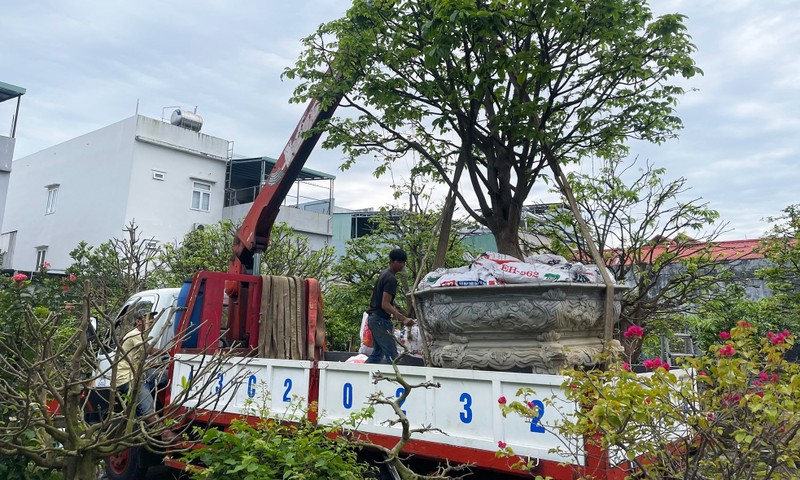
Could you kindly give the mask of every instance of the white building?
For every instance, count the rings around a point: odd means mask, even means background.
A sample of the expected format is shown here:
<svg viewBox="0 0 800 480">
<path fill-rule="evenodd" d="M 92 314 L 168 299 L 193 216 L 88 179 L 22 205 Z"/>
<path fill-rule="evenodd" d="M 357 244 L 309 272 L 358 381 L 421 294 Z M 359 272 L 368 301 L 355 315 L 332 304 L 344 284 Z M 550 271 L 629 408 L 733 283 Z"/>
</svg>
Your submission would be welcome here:
<svg viewBox="0 0 800 480">
<path fill-rule="evenodd" d="M 230 141 L 139 115 L 135 116 L 14 161 L 3 222 L 0 228 L 0 251 L 7 252 L 3 259 L 3 270 L 33 271 L 46 260 L 54 271 L 63 271 L 73 262 L 68 253 L 83 240 L 94 247 L 113 238 L 122 238 L 124 228 L 133 221 L 139 226 L 142 237 L 160 242 L 176 242 L 197 225 L 213 224 L 226 217 L 239 222 L 251 204 L 234 201 L 240 192 L 229 172 L 232 156 Z M 330 207 L 333 201 L 330 197 L 326 216 L 310 210 L 305 216 L 302 209 L 282 209 L 277 221 L 286 221 L 298 231 L 313 233 L 313 244 L 326 244 L 330 234 Z M 261 170 L 267 159 L 258 158 Z"/>
<path fill-rule="evenodd" d="M 8 106 L 14 108 L 11 112 L 11 121 L 8 136 L 0 135 L 0 226 L 3 222 L 3 217 L 7 195 L 13 156 L 15 145 L 15 138 L 16 124 L 19 111 L 21 96 L 25 94 L 26 89 L 1 82 L 0 83 L 0 103 L 4 107 Z M 11 102 L 4 103 L 11 100 L 16 100 L 15 107 Z M 7 113 L 5 108 L 2 111 L 4 115 Z M 0 248 L 0 252 L 5 251 Z"/>
</svg>

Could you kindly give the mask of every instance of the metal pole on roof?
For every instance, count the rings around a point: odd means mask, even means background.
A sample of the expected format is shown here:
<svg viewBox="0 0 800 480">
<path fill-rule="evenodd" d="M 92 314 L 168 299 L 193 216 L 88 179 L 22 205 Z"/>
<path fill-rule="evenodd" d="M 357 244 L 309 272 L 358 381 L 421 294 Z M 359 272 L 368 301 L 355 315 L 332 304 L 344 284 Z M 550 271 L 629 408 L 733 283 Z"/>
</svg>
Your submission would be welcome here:
<svg viewBox="0 0 800 480">
<path fill-rule="evenodd" d="M 11 138 L 15 138 L 16 127 L 18 118 L 20 105 L 21 101 L 21 96 L 20 94 L 17 98 L 17 102 L 15 114 L 13 119 L 12 124 Z"/>
<path fill-rule="evenodd" d="M 544 145 L 544 151 L 555 177 L 556 182 L 567 199 L 580 231 L 600 272 L 606 287 L 604 318 L 604 350 L 609 348 L 613 335 L 616 318 L 614 306 L 615 300 L 614 282 L 609 274 L 601 254 L 590 234 L 588 227 L 580 214 L 578 206 L 568 182 L 567 178 L 549 147 Z"/>
</svg>

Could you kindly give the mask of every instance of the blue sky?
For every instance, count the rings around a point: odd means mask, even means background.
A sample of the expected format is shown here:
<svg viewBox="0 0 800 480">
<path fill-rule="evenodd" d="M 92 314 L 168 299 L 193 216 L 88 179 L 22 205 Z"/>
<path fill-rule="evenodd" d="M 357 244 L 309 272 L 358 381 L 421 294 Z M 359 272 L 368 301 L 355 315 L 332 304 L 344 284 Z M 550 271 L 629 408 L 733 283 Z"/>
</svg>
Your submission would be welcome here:
<svg viewBox="0 0 800 480">
<path fill-rule="evenodd" d="M 15 159 L 126 118 L 137 112 L 154 118 L 169 117 L 173 106 L 194 109 L 204 118 L 203 132 L 233 141 L 236 154 L 278 156 L 304 107 L 287 103 L 295 84 L 279 79 L 283 69 L 293 63 L 301 49 L 299 40 L 323 22 L 342 16 L 349 3 L 343 0 L 247 1 L 163 1 L 111 2 L 92 0 L 53 0 L 33 2 L 5 2 L 0 28 L 0 80 L 28 89 L 21 106 Z M 776 215 L 787 205 L 799 202 L 800 170 L 793 165 L 800 156 L 800 55 L 800 2 L 789 0 L 725 0 L 659 0 L 652 2 L 655 13 L 680 12 L 688 15 L 688 27 L 698 48 L 695 59 L 706 75 L 685 82 L 688 92 L 676 110 L 686 125 L 679 138 L 660 146 L 635 144 L 631 153 L 666 168 L 668 178 L 685 177 L 691 189 L 689 197 L 702 197 L 731 224 L 726 239 L 756 238 L 768 227 L 763 218 Z M 335 174 L 337 204 L 351 209 L 391 203 L 390 178 L 376 179 L 370 175 L 374 166 L 368 159 L 345 173 L 338 170 L 341 154 L 317 149 L 306 166 Z M 0 131 L 8 133 L 13 107 L 0 103 Z M 398 164 L 394 179 L 401 182 L 405 169 Z"/>
</svg>

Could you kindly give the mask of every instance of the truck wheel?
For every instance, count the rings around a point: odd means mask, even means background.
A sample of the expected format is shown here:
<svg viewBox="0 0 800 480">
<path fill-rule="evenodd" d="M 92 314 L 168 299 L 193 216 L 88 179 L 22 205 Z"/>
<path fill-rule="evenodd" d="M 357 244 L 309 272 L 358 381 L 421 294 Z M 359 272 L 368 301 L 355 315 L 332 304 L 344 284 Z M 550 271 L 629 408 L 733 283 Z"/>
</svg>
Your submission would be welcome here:
<svg viewBox="0 0 800 480">
<path fill-rule="evenodd" d="M 150 465 L 148 452 L 140 447 L 130 447 L 118 454 L 106 459 L 105 464 L 106 477 L 110 480 L 134 480 L 143 479 Z"/>
</svg>

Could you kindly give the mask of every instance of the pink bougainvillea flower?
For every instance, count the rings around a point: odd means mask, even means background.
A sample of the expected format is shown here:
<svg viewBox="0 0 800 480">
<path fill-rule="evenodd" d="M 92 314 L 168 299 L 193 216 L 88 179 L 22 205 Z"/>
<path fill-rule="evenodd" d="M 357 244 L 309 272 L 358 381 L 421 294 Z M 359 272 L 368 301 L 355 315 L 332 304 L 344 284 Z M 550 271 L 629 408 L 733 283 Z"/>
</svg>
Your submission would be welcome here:
<svg viewBox="0 0 800 480">
<path fill-rule="evenodd" d="M 505 405 L 507 402 L 507 400 L 505 396 L 502 396 L 498 398 L 498 403 L 502 405 Z"/>
<path fill-rule="evenodd" d="M 650 370 L 655 370 L 658 368 L 663 368 L 668 371 L 670 367 L 668 363 L 663 362 L 661 358 L 655 358 L 653 359 L 649 359 L 642 362 L 645 367 Z"/>
<path fill-rule="evenodd" d="M 776 345 L 785 343 L 785 338 L 786 338 L 784 334 L 783 333 L 779 333 L 773 335 L 769 338 L 772 344 Z"/>
<path fill-rule="evenodd" d="M 764 397 L 764 392 L 762 391 L 757 391 L 759 392 L 755 392 L 755 394 L 762 398 Z"/>
<path fill-rule="evenodd" d="M 707 376 L 707 372 L 703 371 L 701 371 L 697 373 L 699 374 L 697 375 L 702 376 Z"/>
<path fill-rule="evenodd" d="M 503 449 L 505 449 L 507 447 L 507 443 L 503 441 L 498 441 L 498 448 Z"/>
<path fill-rule="evenodd" d="M 769 374 L 766 372 L 761 372 L 759 375 L 759 379 L 762 381 L 767 381 L 769 378 Z"/>
<path fill-rule="evenodd" d="M 535 405 L 533 401 L 529 401 L 527 404 L 528 407 L 532 409 L 535 408 Z"/>
<path fill-rule="evenodd" d="M 773 382 L 778 382 L 779 379 L 778 374 L 774 373 L 771 376 L 770 381 Z"/>
<path fill-rule="evenodd" d="M 752 328 L 752 326 L 749 322 L 743 321 L 738 322 L 738 324 L 740 328 L 748 329 Z"/>
<path fill-rule="evenodd" d="M 641 338 L 643 335 L 643 329 L 639 326 L 635 325 L 631 325 L 623 334 L 625 338 L 629 338 L 634 337 Z"/>
<path fill-rule="evenodd" d="M 76 281 L 77 277 L 73 274 L 69 274 L 69 281 L 72 282 Z"/>
<path fill-rule="evenodd" d="M 630 366 L 627 362 L 624 362 L 621 367 L 622 369 L 623 370 L 629 372 L 631 371 Z"/>
<path fill-rule="evenodd" d="M 22 282 L 28 280 L 28 276 L 22 273 L 18 273 L 14 275 L 13 275 L 12 279 L 17 282 Z"/>
<path fill-rule="evenodd" d="M 726 331 L 721 331 L 719 334 L 719 338 L 725 340 L 729 339 L 730 337 L 730 333 Z"/>
<path fill-rule="evenodd" d="M 51 264 L 50 263 L 45 261 L 45 262 L 42 263 L 41 267 L 44 269 L 49 269 L 51 268 Z"/>
<path fill-rule="evenodd" d="M 719 355 L 727 357 L 732 357 L 735 353 L 735 349 L 730 345 L 726 345 L 718 351 Z"/>
<path fill-rule="evenodd" d="M 759 387 L 763 386 L 763 381 L 759 380 L 753 380 L 753 385 Z"/>
<path fill-rule="evenodd" d="M 63 285 L 62 287 L 62 291 L 66 292 L 66 291 L 70 290 L 70 287 L 67 285 Z"/>
<path fill-rule="evenodd" d="M 714 413 L 712 412 L 708 412 L 710 413 L 707 413 L 706 417 L 708 421 L 713 421 L 716 417 Z"/>
</svg>

